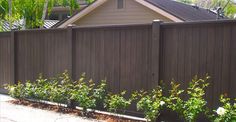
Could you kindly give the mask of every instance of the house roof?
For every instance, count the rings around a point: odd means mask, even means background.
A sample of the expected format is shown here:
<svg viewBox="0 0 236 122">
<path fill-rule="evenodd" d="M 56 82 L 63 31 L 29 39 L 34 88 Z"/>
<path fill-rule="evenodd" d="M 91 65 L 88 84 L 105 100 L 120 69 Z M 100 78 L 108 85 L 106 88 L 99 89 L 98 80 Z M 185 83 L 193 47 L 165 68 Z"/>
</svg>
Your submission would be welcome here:
<svg viewBox="0 0 236 122">
<path fill-rule="evenodd" d="M 55 24 L 59 23 L 59 20 L 45 20 L 44 25 L 43 27 L 47 29 L 52 28 Z"/>
<path fill-rule="evenodd" d="M 162 11 L 159 13 L 163 13 L 163 12 L 172 20 L 177 20 L 174 22 L 191 21 L 210 20 L 216 20 L 217 18 L 217 14 L 208 9 L 201 8 L 199 7 L 186 4 L 178 2 L 171 0 L 134 0 L 137 2 L 157 12 L 160 11 Z M 83 9 L 76 13 L 70 17 L 61 22 L 57 23 L 53 28 L 60 27 L 62 27 L 69 23 L 72 24 L 77 18 L 77 20 L 81 18 L 86 14 L 90 13 L 92 11 L 97 7 L 101 6 L 104 3 L 108 1 L 109 0 L 95 0 L 94 2 Z"/>
<path fill-rule="evenodd" d="M 49 29 L 50 28 L 59 22 L 58 20 L 45 20 L 44 23 L 43 27 L 46 29 Z M 23 21 L 21 20 L 18 22 L 16 22 L 12 24 L 12 29 L 16 29 L 17 30 L 21 28 L 22 28 L 23 24 Z M 4 22 L 2 28 L 3 26 L 3 30 L 6 31 L 10 30 L 10 26 L 9 22 Z"/>
<path fill-rule="evenodd" d="M 207 20 L 212 20 L 217 19 L 217 15 L 213 12 L 207 9 L 202 8 L 195 6 L 189 5 L 174 1 L 170 0 L 144 0 L 164 10 L 181 19 L 185 21 L 190 21 Z"/>
</svg>

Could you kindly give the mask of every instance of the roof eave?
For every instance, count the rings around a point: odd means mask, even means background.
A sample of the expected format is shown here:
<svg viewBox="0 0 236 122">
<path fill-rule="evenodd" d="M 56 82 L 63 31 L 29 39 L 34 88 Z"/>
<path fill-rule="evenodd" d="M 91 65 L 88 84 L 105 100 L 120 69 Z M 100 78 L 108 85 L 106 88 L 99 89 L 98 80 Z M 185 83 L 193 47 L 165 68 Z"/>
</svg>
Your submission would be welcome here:
<svg viewBox="0 0 236 122">
<path fill-rule="evenodd" d="M 59 25 L 56 26 L 59 28 L 64 28 L 68 26 L 68 25 L 73 23 L 86 15 L 91 12 L 95 9 L 100 6 L 106 2 L 108 1 L 106 0 L 97 0 L 90 5 L 79 12 L 73 16 L 66 20 L 62 23 Z"/>
<path fill-rule="evenodd" d="M 137 2 L 142 5 L 147 7 L 152 10 L 162 15 L 163 15 L 171 20 L 175 22 L 183 22 L 187 20 L 184 20 L 184 19 L 173 14 L 160 8 L 145 0 L 134 0 Z"/>
</svg>

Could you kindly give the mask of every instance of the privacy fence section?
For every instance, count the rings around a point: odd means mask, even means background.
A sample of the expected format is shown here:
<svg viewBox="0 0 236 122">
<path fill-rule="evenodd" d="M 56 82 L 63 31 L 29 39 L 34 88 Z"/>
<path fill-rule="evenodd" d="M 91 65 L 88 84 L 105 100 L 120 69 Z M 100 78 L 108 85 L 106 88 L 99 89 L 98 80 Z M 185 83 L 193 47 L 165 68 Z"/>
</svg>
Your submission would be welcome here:
<svg viewBox="0 0 236 122">
<path fill-rule="evenodd" d="M 151 51 L 150 48 L 152 39 L 151 38 L 151 25 L 138 25 L 136 26 L 125 26 L 109 27 L 87 28 L 77 28 L 73 30 L 75 36 L 73 38 L 74 53 L 73 57 L 73 70 L 75 79 L 78 79 L 83 72 L 86 72 L 88 77 L 92 77 L 96 81 L 100 79 L 107 79 L 110 91 L 114 92 L 118 92 L 124 90 L 132 91 L 151 87 L 151 82 L 147 82 L 151 79 L 150 70 L 151 65 L 150 58 Z"/>
<path fill-rule="evenodd" d="M 14 64 L 14 60 L 12 54 L 14 54 L 14 47 L 11 47 L 14 45 L 11 39 L 11 33 L 0 33 L 0 82 L 1 88 L 3 84 L 14 83 L 14 79 L 11 77 L 15 77 L 11 75 L 15 74 L 14 73 L 14 65 L 11 64 Z M 1 93 L 3 89 L 0 89 L 0 91 Z"/>
<path fill-rule="evenodd" d="M 71 27 L 64 29 L 36 30 L 18 31 L 7 33 L 0 33 L 0 85 L 7 83 L 15 83 L 19 80 L 23 81 L 28 80 L 35 80 L 39 73 L 43 73 L 46 77 L 50 77 L 67 70 L 71 73 L 73 79 L 79 79 L 80 75 L 85 72 L 89 78 L 93 78 L 96 82 L 102 79 L 107 79 L 110 91 L 117 93 L 123 90 L 131 91 L 143 89 L 149 90 L 157 85 L 159 80 L 163 80 L 168 85 L 173 78 L 181 83 L 183 88 L 186 88 L 189 82 L 194 75 L 204 76 L 207 72 L 212 78 L 210 81 L 211 85 L 207 92 L 207 98 L 210 106 L 216 106 L 220 93 L 226 93 L 232 97 L 236 97 L 236 74 L 236 21 L 222 21 L 200 22 L 178 23 L 162 23 L 157 21 L 152 24 L 136 25 L 122 25 L 110 26 L 88 27 Z"/>
<path fill-rule="evenodd" d="M 50 77 L 56 74 L 61 73 L 65 70 L 69 70 L 70 72 L 71 66 L 71 44 L 69 39 L 68 41 L 67 30 L 63 29 L 63 30 L 59 29 L 61 30 L 43 30 L 23 31 L 19 31 L 15 32 L 15 79 L 16 81 L 35 80 L 38 76 L 41 73 L 47 77 Z"/>
<path fill-rule="evenodd" d="M 236 88 L 235 90 L 236 82 L 236 23 L 227 21 L 229 22 L 209 22 L 199 23 L 165 24 L 161 25 L 161 55 L 160 62 L 161 60 L 160 69 L 160 79 L 164 80 L 168 84 L 172 78 L 176 80 L 181 82 L 181 86 L 182 84 L 185 89 L 187 87 L 188 83 L 194 75 L 204 76 L 207 73 L 212 77 L 210 81 L 210 87 L 207 92 L 207 98 L 210 105 L 216 107 L 220 94 L 227 93 L 231 97 L 236 98 Z"/>
</svg>

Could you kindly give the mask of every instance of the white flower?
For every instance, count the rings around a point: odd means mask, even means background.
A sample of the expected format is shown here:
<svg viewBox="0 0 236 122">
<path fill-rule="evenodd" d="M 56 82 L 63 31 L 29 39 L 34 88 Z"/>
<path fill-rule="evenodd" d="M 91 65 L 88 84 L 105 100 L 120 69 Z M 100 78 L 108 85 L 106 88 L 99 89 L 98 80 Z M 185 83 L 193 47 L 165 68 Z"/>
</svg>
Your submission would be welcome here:
<svg viewBox="0 0 236 122">
<path fill-rule="evenodd" d="M 10 92 L 14 92 L 15 88 L 16 87 L 11 87 L 10 90 Z"/>
<path fill-rule="evenodd" d="M 222 108 L 224 107 L 219 107 L 216 112 L 217 114 L 221 116 L 225 114 L 226 113 L 226 109 Z"/>
<path fill-rule="evenodd" d="M 65 84 L 67 82 L 63 80 L 62 79 L 61 84 Z"/>
<path fill-rule="evenodd" d="M 164 101 L 160 101 L 160 105 L 162 106 L 166 103 Z"/>
</svg>

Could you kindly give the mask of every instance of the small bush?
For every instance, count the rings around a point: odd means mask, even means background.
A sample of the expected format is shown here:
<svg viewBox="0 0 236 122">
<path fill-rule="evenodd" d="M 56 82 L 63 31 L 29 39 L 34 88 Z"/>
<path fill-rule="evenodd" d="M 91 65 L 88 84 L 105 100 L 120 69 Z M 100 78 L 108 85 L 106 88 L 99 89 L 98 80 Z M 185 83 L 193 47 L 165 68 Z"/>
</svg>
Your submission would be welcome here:
<svg viewBox="0 0 236 122">
<path fill-rule="evenodd" d="M 25 98 L 30 98 L 28 99 L 36 98 L 36 96 L 35 91 L 36 93 L 35 88 L 36 87 L 34 83 L 32 83 L 29 81 L 28 80 L 25 84 L 25 89 L 24 87 L 25 91 L 25 95 L 24 93 Z"/>
<path fill-rule="evenodd" d="M 207 104 L 206 100 L 203 98 L 205 94 L 205 88 L 210 84 L 205 82 L 209 79 L 209 76 L 206 76 L 205 79 L 199 79 L 196 75 L 189 84 L 189 86 L 187 90 L 187 93 L 189 98 L 186 100 L 181 99 L 180 96 L 184 91 L 185 90 L 179 90 L 179 84 L 175 84 L 174 82 L 170 83 L 172 84 L 172 89 L 170 92 L 170 96 L 168 102 L 168 107 L 174 111 L 175 111 L 182 117 L 187 121 L 191 122 L 195 122 L 197 118 L 201 113 L 205 113 L 207 110 L 206 104 Z"/>
<path fill-rule="evenodd" d="M 130 106 L 133 99 L 134 98 L 127 99 L 123 96 L 126 94 L 126 91 L 124 91 L 119 94 L 113 94 L 115 95 L 110 94 L 109 93 L 108 98 L 106 102 L 106 105 L 105 105 L 108 109 L 108 111 L 118 113 L 118 109 L 119 110 L 123 113 L 124 113 L 126 109 Z"/>
<path fill-rule="evenodd" d="M 40 74 L 38 79 L 36 80 L 34 89 L 35 93 L 36 94 L 32 97 L 35 99 L 40 100 L 50 100 L 50 95 L 51 91 L 50 91 L 54 85 L 51 84 L 48 79 L 43 78 L 43 76 L 44 75 Z"/>
<path fill-rule="evenodd" d="M 236 122 L 236 98 L 233 105 L 230 101 L 232 99 L 225 97 L 227 96 L 221 95 L 220 97 L 220 101 L 222 105 L 221 107 L 220 107 L 216 110 L 214 110 L 214 114 L 212 116 L 212 120 L 215 122 Z"/>
<path fill-rule="evenodd" d="M 93 90 L 93 96 L 95 100 L 96 109 L 103 110 L 105 108 L 104 105 L 105 101 L 107 98 L 107 87 L 106 80 L 102 80 L 100 84 Z"/>
<path fill-rule="evenodd" d="M 24 83 L 23 85 L 20 81 L 15 85 L 6 85 L 5 89 L 6 88 L 9 92 L 9 95 L 14 98 L 20 99 L 20 100 L 24 98 L 25 96 L 24 92 L 25 94 Z"/>
<path fill-rule="evenodd" d="M 144 112 L 145 118 L 149 121 L 155 121 L 158 116 L 160 115 L 160 111 L 165 105 L 166 98 L 163 96 L 162 89 L 159 85 L 157 88 L 152 90 L 152 92 L 148 94 L 145 92 L 140 92 L 142 93 L 138 95 L 142 97 L 141 98 L 137 103 L 137 110 L 140 110 Z"/>
<path fill-rule="evenodd" d="M 92 92 L 94 87 L 94 84 L 92 80 L 90 80 L 88 84 L 85 81 L 85 74 L 84 73 L 78 82 L 79 83 L 75 86 L 76 88 L 76 90 L 73 90 L 71 98 L 76 101 L 76 104 L 77 102 L 79 106 L 83 108 L 83 112 L 86 116 L 87 112 L 87 109 L 90 108 L 94 108 L 96 106 L 95 102 L 96 102 L 95 98 L 92 96 Z"/>
</svg>

